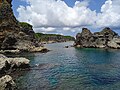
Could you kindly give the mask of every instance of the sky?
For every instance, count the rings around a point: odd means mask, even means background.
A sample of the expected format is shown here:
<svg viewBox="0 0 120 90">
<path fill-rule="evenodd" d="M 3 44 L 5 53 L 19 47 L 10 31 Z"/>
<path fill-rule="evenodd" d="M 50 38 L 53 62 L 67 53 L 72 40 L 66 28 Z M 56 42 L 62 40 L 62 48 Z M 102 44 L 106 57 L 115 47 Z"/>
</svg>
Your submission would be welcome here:
<svg viewBox="0 0 120 90">
<path fill-rule="evenodd" d="M 79 32 L 81 32 L 82 28 L 85 27 L 89 29 L 93 32 L 101 31 L 103 28 L 108 27 L 120 34 L 120 9 L 120 0 L 13 0 L 12 5 L 13 3 L 13 10 L 16 17 L 20 22 L 27 22 L 33 25 L 33 28 L 35 32 L 50 33 L 52 33 L 64 35 L 70 35 L 74 36 Z"/>
</svg>

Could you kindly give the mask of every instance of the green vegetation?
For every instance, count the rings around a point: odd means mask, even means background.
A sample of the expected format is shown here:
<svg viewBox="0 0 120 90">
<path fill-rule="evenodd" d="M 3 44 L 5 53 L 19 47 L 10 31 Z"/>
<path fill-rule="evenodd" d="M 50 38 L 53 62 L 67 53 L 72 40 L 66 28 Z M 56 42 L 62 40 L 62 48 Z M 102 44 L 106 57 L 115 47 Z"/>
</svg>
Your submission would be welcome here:
<svg viewBox="0 0 120 90">
<path fill-rule="evenodd" d="M 42 42 L 43 41 L 54 41 L 59 42 L 70 41 L 74 41 L 74 37 L 70 36 L 65 36 L 57 34 L 46 34 L 40 33 L 36 33 L 35 36 L 38 40 Z"/>
<path fill-rule="evenodd" d="M 24 28 L 32 28 L 33 26 L 28 23 L 24 22 L 19 22 L 19 25 Z"/>
</svg>

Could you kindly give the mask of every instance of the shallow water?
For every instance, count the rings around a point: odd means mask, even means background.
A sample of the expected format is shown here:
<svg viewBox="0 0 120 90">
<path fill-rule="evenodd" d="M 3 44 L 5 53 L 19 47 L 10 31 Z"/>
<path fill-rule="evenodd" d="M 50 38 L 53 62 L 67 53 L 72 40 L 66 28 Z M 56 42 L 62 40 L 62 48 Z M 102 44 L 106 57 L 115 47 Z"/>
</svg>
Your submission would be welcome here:
<svg viewBox="0 0 120 90">
<path fill-rule="evenodd" d="M 41 53 L 30 54 L 22 55 L 23 56 L 30 59 L 31 60 L 31 64 L 32 70 L 26 72 L 16 80 L 17 84 L 18 85 L 20 90 L 120 90 L 120 50 L 113 50 L 93 49 L 89 48 L 87 49 L 83 49 L 71 47 L 69 48 L 64 48 L 64 46 L 73 44 L 73 42 L 68 42 L 64 43 L 61 43 L 49 44 L 45 46 L 51 50 L 51 51 L 43 54 Z M 33 67 L 36 66 L 38 67 Z"/>
</svg>

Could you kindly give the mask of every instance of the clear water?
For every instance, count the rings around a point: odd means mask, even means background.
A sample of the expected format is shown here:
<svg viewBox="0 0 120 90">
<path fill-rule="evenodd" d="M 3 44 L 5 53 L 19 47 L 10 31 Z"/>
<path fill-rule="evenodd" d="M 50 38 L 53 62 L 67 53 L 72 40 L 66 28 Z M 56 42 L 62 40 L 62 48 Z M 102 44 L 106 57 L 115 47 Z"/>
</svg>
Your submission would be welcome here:
<svg viewBox="0 0 120 90">
<path fill-rule="evenodd" d="M 46 45 L 46 47 L 52 50 L 52 51 L 43 54 L 39 53 L 27 55 L 23 55 L 26 57 L 30 59 L 31 61 L 32 70 L 28 71 L 30 72 L 25 72 L 23 76 L 19 77 L 16 82 L 19 86 L 19 89 L 22 90 L 120 90 L 120 50 L 113 50 L 93 49 L 89 48 L 87 49 L 83 49 L 71 47 L 69 48 L 64 48 L 64 46 L 73 44 L 73 42 L 68 42 L 64 43 L 58 43 Z M 33 67 L 36 65 L 38 67 Z"/>
</svg>

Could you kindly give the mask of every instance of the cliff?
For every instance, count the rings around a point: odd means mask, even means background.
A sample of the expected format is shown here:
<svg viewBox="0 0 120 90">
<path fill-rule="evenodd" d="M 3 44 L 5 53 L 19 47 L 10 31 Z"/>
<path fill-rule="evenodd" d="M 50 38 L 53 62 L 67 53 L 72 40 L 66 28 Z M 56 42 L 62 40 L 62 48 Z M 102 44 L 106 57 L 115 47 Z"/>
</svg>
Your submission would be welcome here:
<svg viewBox="0 0 120 90">
<path fill-rule="evenodd" d="M 75 38 L 71 36 L 65 36 L 57 34 L 46 34 L 40 33 L 36 33 L 36 36 L 40 42 L 51 42 L 49 41 L 56 42 L 60 42 L 73 41 L 75 40 Z"/>
<path fill-rule="evenodd" d="M 111 28 L 107 27 L 105 28 L 100 32 L 91 33 L 91 31 L 86 28 L 83 28 L 81 33 L 79 33 L 76 35 L 75 46 L 79 47 L 94 48 L 117 48 L 115 49 L 120 48 L 120 38 L 118 34 L 110 29 Z"/>
<path fill-rule="evenodd" d="M 41 46 L 38 43 L 37 39 L 35 38 L 35 34 L 33 30 L 31 25 L 27 23 L 17 21 L 13 13 L 12 6 L 11 4 L 12 0 L 1 0 L 0 3 L 0 50 L 14 50 L 27 51 L 31 51 L 33 48 L 35 51 L 36 46 L 37 48 Z"/>
</svg>

